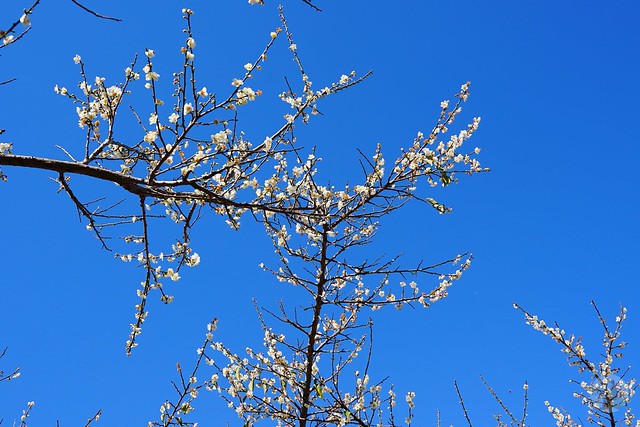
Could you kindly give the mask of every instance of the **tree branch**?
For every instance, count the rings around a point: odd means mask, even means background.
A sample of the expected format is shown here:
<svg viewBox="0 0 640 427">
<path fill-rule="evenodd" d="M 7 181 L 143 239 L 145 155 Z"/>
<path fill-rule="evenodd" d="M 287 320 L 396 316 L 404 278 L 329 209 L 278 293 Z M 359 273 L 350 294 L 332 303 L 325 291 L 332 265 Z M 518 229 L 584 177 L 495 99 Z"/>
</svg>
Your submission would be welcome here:
<svg viewBox="0 0 640 427">
<path fill-rule="evenodd" d="M 82 9 L 91 14 L 101 19 L 110 20 L 120 22 L 122 22 L 122 20 L 118 18 L 106 16 L 98 13 L 88 8 L 80 3 L 76 0 L 71 0 L 73 3 Z"/>
<path fill-rule="evenodd" d="M 143 187 L 145 183 L 142 179 L 128 176 L 106 169 L 80 163 L 37 157 L 7 154 L 2 154 L 0 157 L 0 165 L 23 167 L 48 170 L 60 173 L 70 173 L 93 177 L 99 179 L 116 183 L 131 193 L 139 195 L 151 195 L 151 192 Z"/>
</svg>

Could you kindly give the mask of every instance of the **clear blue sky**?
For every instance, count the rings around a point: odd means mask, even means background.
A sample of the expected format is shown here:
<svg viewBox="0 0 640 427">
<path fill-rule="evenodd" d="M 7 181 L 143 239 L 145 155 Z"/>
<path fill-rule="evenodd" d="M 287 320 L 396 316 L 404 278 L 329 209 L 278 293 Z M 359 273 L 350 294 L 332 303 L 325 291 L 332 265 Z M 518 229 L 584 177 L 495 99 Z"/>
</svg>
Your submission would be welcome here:
<svg viewBox="0 0 640 427">
<path fill-rule="evenodd" d="M 408 260 L 438 261 L 467 250 L 474 252 L 475 262 L 445 300 L 426 310 L 375 313 L 374 372 L 394 383 L 398 392 L 416 391 L 417 425 L 435 425 L 435 410 L 440 407 L 444 424 L 464 425 L 452 382 L 457 378 L 476 424 L 494 422 L 489 416 L 499 409 L 482 387 L 481 374 L 519 410 L 522 383 L 529 380 L 531 423 L 552 423 L 543 400 L 575 409 L 568 378 L 580 378 L 566 363 L 557 345 L 525 325 L 513 302 L 584 337 L 588 353 L 600 352 L 600 329 L 589 302 L 593 299 L 610 319 L 616 315 L 620 302 L 630 309 L 624 336 L 631 342 L 622 366 L 638 361 L 640 341 L 638 160 L 640 156 L 638 129 L 640 7 L 636 2 L 432 1 L 385 2 L 317 0 L 324 11 L 317 14 L 298 0 L 286 0 L 287 16 L 311 80 L 325 86 L 351 70 L 375 72 L 365 83 L 320 104 L 323 114 L 298 133 L 305 146 L 316 146 L 332 184 L 348 178 L 356 163 L 357 147 L 368 153 L 380 142 L 390 158 L 420 130 L 428 131 L 436 118 L 441 100 L 450 98 L 466 80 L 473 82 L 464 117 L 483 116 L 480 129 L 469 143 L 482 147 L 480 158 L 492 173 L 462 178 L 460 184 L 436 193 L 454 211 L 444 217 L 416 203 L 386 219 L 373 253 L 405 253 Z M 268 306 L 280 299 L 295 298 L 295 290 L 278 283 L 256 266 L 273 255 L 268 238 L 247 219 L 240 232 L 230 232 L 216 216 L 202 222 L 194 235 L 203 264 L 186 272 L 173 291 L 177 301 L 168 307 L 154 301 L 137 351 L 128 359 L 124 351 L 141 271 L 113 259 L 78 222 L 74 207 L 44 172 L 3 168 L 10 180 L 0 185 L 3 267 L 1 278 L 0 347 L 10 347 L 0 369 L 21 368 L 21 379 L 0 384 L 0 415 L 9 426 L 28 401 L 36 401 L 30 425 L 82 425 L 98 408 L 104 411 L 98 426 L 141 425 L 158 418 L 158 406 L 171 395 L 176 361 L 188 366 L 212 316 L 220 318 L 218 337 L 238 350 L 260 343 L 261 335 L 250 297 Z M 0 127 L 8 129 L 0 140 L 14 142 L 14 153 L 62 157 L 53 145 L 78 148 L 84 139 L 73 106 L 52 92 L 55 84 L 72 88 L 79 79 L 72 57 L 81 54 L 90 74 L 116 81 L 135 53 L 154 48 L 164 81 L 180 63 L 181 7 L 193 7 L 202 77 L 211 91 L 226 87 L 258 53 L 278 23 L 276 3 L 251 7 L 242 0 L 219 2 L 123 2 L 86 2 L 105 14 L 123 18 L 121 23 L 98 20 L 69 3 L 44 1 L 33 16 L 33 29 L 23 41 L 0 52 L 0 80 L 16 77 L 17 81 L 0 87 Z M 275 98 L 285 87 L 283 77 L 296 75 L 282 39 L 253 85 L 265 93 L 248 112 L 246 129 L 261 137 L 288 109 Z M 238 420 L 213 393 L 197 399 L 200 426 L 236 425 Z M 0 24 L 5 25 L 31 2 L 15 1 L 0 5 Z M 113 187 L 87 182 L 85 189 L 111 193 Z"/>
</svg>

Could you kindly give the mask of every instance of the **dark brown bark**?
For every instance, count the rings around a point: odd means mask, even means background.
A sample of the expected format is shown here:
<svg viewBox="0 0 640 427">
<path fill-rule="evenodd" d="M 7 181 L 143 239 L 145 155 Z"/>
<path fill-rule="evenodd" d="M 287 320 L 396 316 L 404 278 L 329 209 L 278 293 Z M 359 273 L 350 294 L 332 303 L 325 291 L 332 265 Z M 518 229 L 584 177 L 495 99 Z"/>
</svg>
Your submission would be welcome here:
<svg viewBox="0 0 640 427">
<path fill-rule="evenodd" d="M 116 183 L 129 192 L 139 195 L 152 195 L 150 189 L 146 188 L 146 184 L 142 179 L 125 175 L 111 170 L 81 163 L 37 157 L 6 154 L 0 155 L 0 166 L 11 166 L 31 168 L 53 171 L 59 173 L 69 173 L 87 176 Z"/>
</svg>

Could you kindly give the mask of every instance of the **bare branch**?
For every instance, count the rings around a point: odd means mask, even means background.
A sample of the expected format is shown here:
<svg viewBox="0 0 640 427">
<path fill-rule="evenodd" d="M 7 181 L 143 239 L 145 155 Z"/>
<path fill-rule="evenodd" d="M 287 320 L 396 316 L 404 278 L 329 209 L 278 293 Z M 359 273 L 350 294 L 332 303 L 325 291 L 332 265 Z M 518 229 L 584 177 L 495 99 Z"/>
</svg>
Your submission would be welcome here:
<svg viewBox="0 0 640 427">
<path fill-rule="evenodd" d="M 319 12 L 323 11 L 322 10 L 312 3 L 311 0 L 301 0 L 305 3 L 314 9 L 315 11 Z"/>
<path fill-rule="evenodd" d="M 98 13 L 80 3 L 79 1 L 75 0 L 71 0 L 73 3 L 82 9 L 91 14 L 101 19 L 110 20 L 114 21 L 121 22 L 122 20 L 118 18 L 106 16 Z"/>
<path fill-rule="evenodd" d="M 469 427 L 472 427 L 472 423 L 465 405 L 464 400 L 458 386 L 457 381 L 454 380 L 454 387 L 458 396 L 459 400 L 459 404 L 461 405 L 465 419 Z"/>
</svg>

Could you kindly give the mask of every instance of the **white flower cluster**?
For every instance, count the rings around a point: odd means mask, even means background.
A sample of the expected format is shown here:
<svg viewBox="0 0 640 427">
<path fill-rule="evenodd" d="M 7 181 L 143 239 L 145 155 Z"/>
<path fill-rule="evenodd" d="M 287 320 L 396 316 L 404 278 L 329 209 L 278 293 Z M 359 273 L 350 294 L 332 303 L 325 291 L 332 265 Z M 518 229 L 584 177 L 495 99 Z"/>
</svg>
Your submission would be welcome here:
<svg viewBox="0 0 640 427">
<path fill-rule="evenodd" d="M 12 146 L 12 144 L 10 143 L 0 143 L 0 154 L 11 154 Z"/>
<path fill-rule="evenodd" d="M 264 343 L 267 353 L 255 352 L 249 348 L 245 349 L 248 357 L 243 358 L 231 352 L 222 343 L 216 342 L 211 344 L 211 348 L 229 360 L 227 365 L 219 368 L 218 373 L 212 377 L 213 383 L 211 388 L 221 392 L 231 408 L 233 408 L 239 416 L 252 423 L 260 419 L 282 419 L 288 414 L 296 414 L 296 393 L 306 369 L 303 363 L 295 361 L 289 361 L 277 347 L 281 343 L 285 341 L 285 337 L 266 330 L 264 336 Z"/>
<path fill-rule="evenodd" d="M 550 413 L 554 419 L 557 427 L 581 427 L 581 424 L 578 423 L 565 411 L 559 408 L 550 405 L 548 401 L 545 401 L 545 405 Z"/>
<path fill-rule="evenodd" d="M 79 119 L 78 124 L 79 128 L 92 127 L 98 127 L 99 123 L 94 122 L 99 118 L 106 121 L 113 120 L 115 116 L 117 108 L 120 103 L 123 93 L 122 88 L 114 85 L 107 87 L 104 84 L 105 79 L 101 77 L 95 77 L 95 89 L 84 81 L 79 84 L 80 89 L 88 100 L 82 101 L 74 95 L 70 94 L 66 88 L 55 86 L 53 91 L 57 94 L 73 99 L 75 103 L 82 104 L 75 109 Z"/>
</svg>

